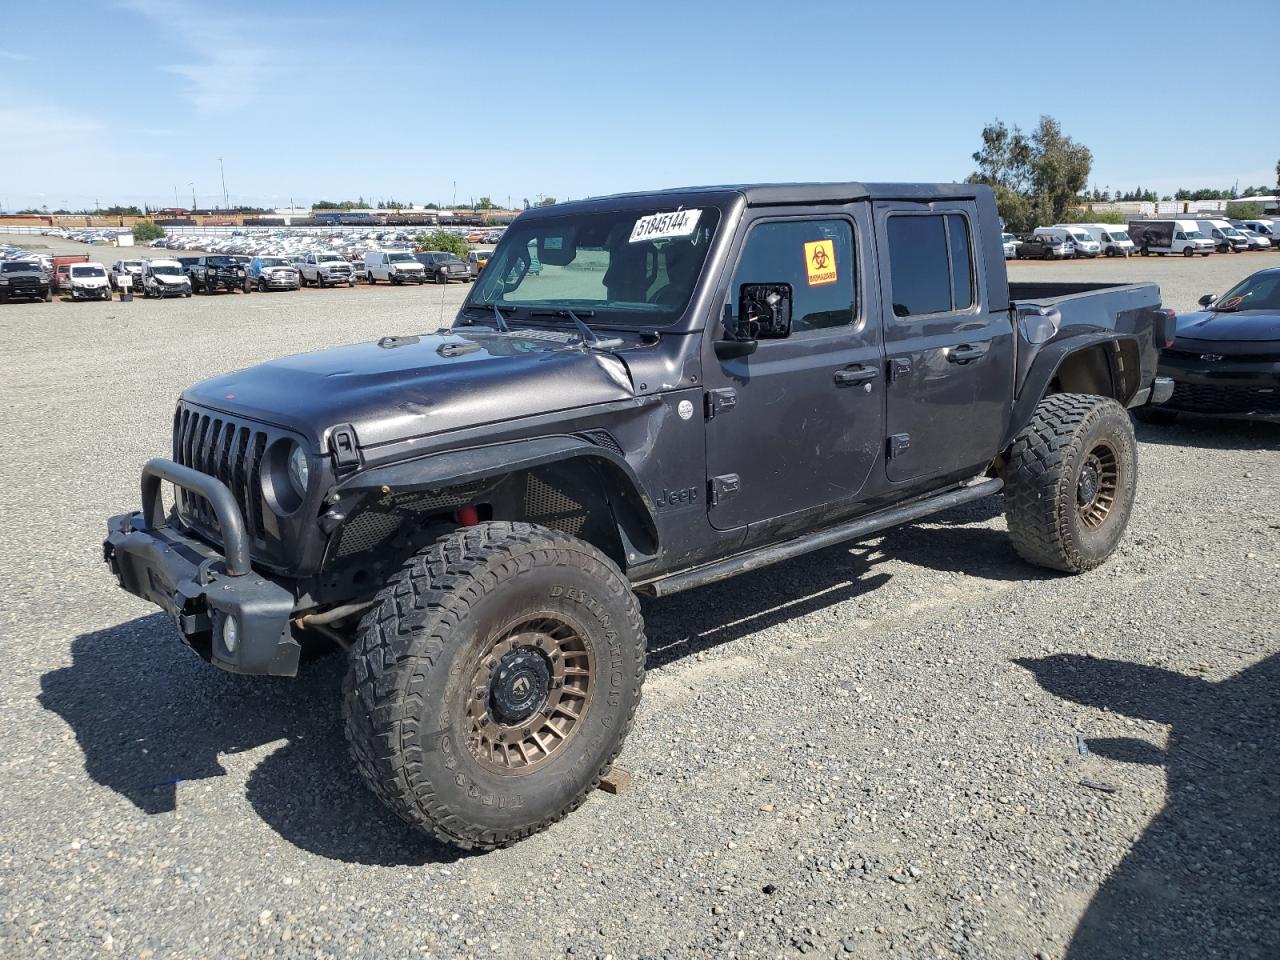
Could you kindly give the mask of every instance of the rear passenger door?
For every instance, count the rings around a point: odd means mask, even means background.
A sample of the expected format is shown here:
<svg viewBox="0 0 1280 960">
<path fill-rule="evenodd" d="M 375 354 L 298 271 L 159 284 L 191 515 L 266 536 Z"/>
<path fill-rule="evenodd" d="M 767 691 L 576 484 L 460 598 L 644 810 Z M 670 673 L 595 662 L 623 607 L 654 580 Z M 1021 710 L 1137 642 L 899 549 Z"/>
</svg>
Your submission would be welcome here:
<svg viewBox="0 0 1280 960">
<path fill-rule="evenodd" d="M 1013 375 L 1012 324 L 1007 310 L 989 311 L 976 206 L 972 201 L 949 200 L 930 203 L 879 202 L 874 205 L 887 369 L 887 476 L 895 483 L 978 471 L 997 454 L 1010 417 Z"/>
</svg>

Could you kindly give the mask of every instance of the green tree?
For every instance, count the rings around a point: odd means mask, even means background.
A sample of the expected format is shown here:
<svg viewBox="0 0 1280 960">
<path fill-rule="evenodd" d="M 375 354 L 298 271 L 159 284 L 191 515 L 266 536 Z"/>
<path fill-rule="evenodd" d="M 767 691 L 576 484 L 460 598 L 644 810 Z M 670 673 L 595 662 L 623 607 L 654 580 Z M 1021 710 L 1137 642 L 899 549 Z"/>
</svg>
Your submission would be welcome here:
<svg viewBox="0 0 1280 960">
<path fill-rule="evenodd" d="M 1020 231 L 1031 230 L 1036 226 L 1060 221 L 1078 202 L 1077 197 L 1085 190 L 1092 161 L 1091 151 L 1065 134 L 1056 120 L 1045 114 L 1029 137 L 1016 125 L 1009 127 L 998 118 L 982 130 L 982 148 L 972 155 L 979 168 L 967 178 L 970 183 L 987 183 L 993 188 L 1001 217 L 1008 228 Z"/>
<path fill-rule="evenodd" d="M 539 201 L 538 206 L 547 207 L 555 205 L 557 201 L 555 197 L 545 197 Z"/>
<path fill-rule="evenodd" d="M 1263 204 L 1257 203 L 1233 203 L 1228 206 L 1228 212 L 1231 217 L 1244 220 L 1255 220 L 1261 218 L 1264 212 Z"/>
<path fill-rule="evenodd" d="M 429 233 L 424 233 L 415 237 L 415 242 L 421 250 L 450 252 L 464 259 L 468 256 L 469 249 L 467 242 L 461 237 L 444 230 L 436 230 Z"/>
<path fill-rule="evenodd" d="M 164 229 L 153 221 L 149 220 L 141 220 L 134 224 L 132 228 L 132 232 L 135 240 L 140 243 L 146 243 L 164 237 L 166 234 Z"/>
<path fill-rule="evenodd" d="M 487 196 L 482 196 L 474 207 L 478 210 L 485 210 L 496 209 L 496 204 Z"/>
</svg>

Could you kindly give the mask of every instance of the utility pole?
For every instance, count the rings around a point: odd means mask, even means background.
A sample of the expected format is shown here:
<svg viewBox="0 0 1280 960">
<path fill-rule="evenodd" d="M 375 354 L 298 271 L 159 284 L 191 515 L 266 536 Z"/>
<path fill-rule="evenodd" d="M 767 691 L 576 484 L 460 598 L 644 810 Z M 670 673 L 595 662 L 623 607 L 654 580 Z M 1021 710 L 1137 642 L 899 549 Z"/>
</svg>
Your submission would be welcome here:
<svg viewBox="0 0 1280 960">
<path fill-rule="evenodd" d="M 193 214 L 197 208 L 196 194 L 194 187 L 194 182 L 189 182 L 192 192 L 192 204 L 191 208 Z"/>
<path fill-rule="evenodd" d="M 225 171 L 223 163 L 223 158 L 219 156 L 218 160 L 220 167 L 221 180 L 223 197 L 224 202 L 223 207 L 224 210 L 229 207 L 229 201 L 225 181 Z"/>
<path fill-rule="evenodd" d="M 452 201 L 452 206 L 456 206 L 457 201 L 456 188 L 456 179 L 452 183 L 453 188 Z"/>
<path fill-rule="evenodd" d="M 179 207 L 178 188 L 176 184 L 173 186 L 174 194 L 174 202 L 175 210 Z"/>
</svg>

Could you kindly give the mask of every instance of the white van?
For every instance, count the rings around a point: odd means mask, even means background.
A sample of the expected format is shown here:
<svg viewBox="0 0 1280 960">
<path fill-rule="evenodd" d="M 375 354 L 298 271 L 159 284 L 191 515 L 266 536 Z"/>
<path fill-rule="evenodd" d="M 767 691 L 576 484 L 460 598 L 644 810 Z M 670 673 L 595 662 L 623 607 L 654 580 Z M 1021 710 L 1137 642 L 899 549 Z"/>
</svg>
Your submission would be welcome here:
<svg viewBox="0 0 1280 960">
<path fill-rule="evenodd" d="M 1037 227 L 1033 234 L 1040 236 L 1053 236 L 1074 246 L 1074 256 L 1094 258 L 1101 254 L 1101 246 L 1082 226 L 1073 224 L 1066 225 L 1059 224 L 1051 227 Z"/>
<path fill-rule="evenodd" d="M 1154 220 L 1131 220 L 1128 225 L 1128 232 L 1137 249 L 1145 256 L 1153 253 L 1160 256 L 1172 253 L 1190 257 L 1196 255 L 1208 256 L 1214 252 L 1214 242 L 1202 233 L 1194 220 Z"/>
<path fill-rule="evenodd" d="M 1249 242 L 1246 236 L 1225 220 L 1217 219 L 1197 219 L 1196 223 L 1201 233 L 1213 240 L 1216 252 L 1229 252 L 1233 253 L 1246 251 L 1249 247 Z"/>
<path fill-rule="evenodd" d="M 368 276 L 368 283 L 373 284 L 380 280 L 393 284 L 414 283 L 421 284 L 426 282 L 426 273 L 423 264 L 416 259 L 413 254 L 406 251 L 377 251 L 364 254 L 364 263 Z"/>
<path fill-rule="evenodd" d="M 1242 226 L 1257 233 L 1268 240 L 1273 247 L 1280 247 L 1280 222 L 1268 219 L 1261 219 L 1257 220 L 1247 220 L 1237 222 Z"/>
<path fill-rule="evenodd" d="M 1101 245 L 1103 255 L 1110 257 L 1122 256 L 1127 257 L 1135 253 L 1135 246 L 1128 234 L 1124 225 L 1100 223 L 1081 225 L 1086 232 Z"/>
</svg>

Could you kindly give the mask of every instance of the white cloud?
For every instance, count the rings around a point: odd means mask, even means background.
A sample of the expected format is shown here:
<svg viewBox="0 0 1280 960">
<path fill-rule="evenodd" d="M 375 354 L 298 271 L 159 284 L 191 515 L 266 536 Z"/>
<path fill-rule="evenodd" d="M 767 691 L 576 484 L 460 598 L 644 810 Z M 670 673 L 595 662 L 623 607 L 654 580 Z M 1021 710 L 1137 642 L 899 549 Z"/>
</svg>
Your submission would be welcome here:
<svg viewBox="0 0 1280 960">
<path fill-rule="evenodd" d="M 279 84 L 292 67 L 291 57 L 286 47 L 274 47 L 264 42 L 246 42 L 245 37 L 261 36 L 264 22 L 240 17 L 218 6 L 196 5 L 183 0 L 123 0 L 124 6 L 151 21 L 156 28 L 171 35 L 182 45 L 190 48 L 191 60 L 160 66 L 162 70 L 186 80 L 186 95 L 199 112 L 206 113 L 225 113 L 239 111 L 250 105 L 274 85 Z"/>
<path fill-rule="evenodd" d="M 21 52 L 0 49 L 0 60 L 19 61 L 32 61 L 36 58 L 33 55 Z"/>
</svg>

